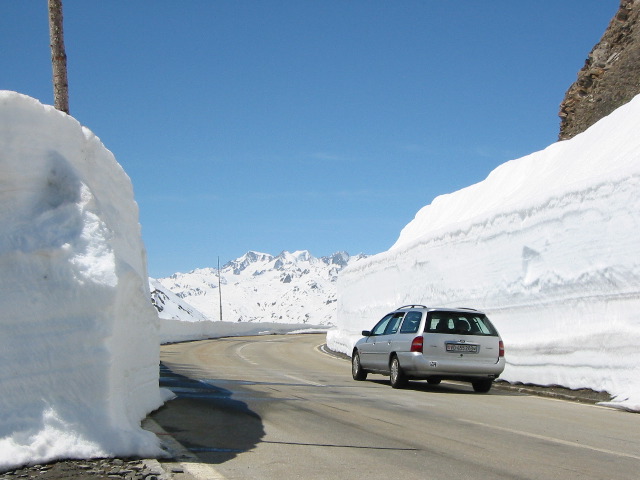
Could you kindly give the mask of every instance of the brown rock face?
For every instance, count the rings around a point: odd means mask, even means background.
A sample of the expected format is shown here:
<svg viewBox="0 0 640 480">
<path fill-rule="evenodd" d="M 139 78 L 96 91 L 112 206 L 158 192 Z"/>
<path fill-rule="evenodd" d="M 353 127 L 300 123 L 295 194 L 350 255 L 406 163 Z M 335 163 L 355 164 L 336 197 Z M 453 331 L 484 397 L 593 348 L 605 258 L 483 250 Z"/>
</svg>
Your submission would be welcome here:
<svg viewBox="0 0 640 480">
<path fill-rule="evenodd" d="M 622 0 L 618 12 L 611 21 L 603 36 L 590 53 L 575 83 L 569 88 L 561 105 L 559 115 L 561 120 L 559 140 L 569 139 L 582 132 L 602 118 L 640 93 L 640 0 Z"/>
</svg>

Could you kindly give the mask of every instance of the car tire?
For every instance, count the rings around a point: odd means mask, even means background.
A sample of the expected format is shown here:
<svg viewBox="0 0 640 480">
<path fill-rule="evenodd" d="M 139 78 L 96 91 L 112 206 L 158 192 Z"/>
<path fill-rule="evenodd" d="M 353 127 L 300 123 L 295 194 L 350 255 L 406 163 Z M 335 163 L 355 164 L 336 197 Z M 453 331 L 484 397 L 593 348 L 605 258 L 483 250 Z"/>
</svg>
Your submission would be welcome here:
<svg viewBox="0 0 640 480">
<path fill-rule="evenodd" d="M 438 385 L 441 383 L 441 379 L 439 378 L 428 378 L 427 381 L 428 384 L 433 385 Z"/>
<path fill-rule="evenodd" d="M 480 380 L 472 381 L 472 385 L 475 392 L 481 393 L 485 393 L 489 392 L 492 386 L 493 382 L 493 380 L 489 379 L 484 379 Z"/>
<path fill-rule="evenodd" d="M 399 362 L 397 356 L 393 356 L 390 363 L 390 383 L 393 388 L 400 388 L 404 387 L 407 383 L 407 378 L 402 369 Z"/>
<path fill-rule="evenodd" d="M 352 356 L 352 375 L 353 379 L 357 381 L 361 381 L 366 380 L 367 376 L 367 372 L 362 368 L 360 361 L 360 357 L 358 352 L 359 351 L 355 350 Z"/>
</svg>

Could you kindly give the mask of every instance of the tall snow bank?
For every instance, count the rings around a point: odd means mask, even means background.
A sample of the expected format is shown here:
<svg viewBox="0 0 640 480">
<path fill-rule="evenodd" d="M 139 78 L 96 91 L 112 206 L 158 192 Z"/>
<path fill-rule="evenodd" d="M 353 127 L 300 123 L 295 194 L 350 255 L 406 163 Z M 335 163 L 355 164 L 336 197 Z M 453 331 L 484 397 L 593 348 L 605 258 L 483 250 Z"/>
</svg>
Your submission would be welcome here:
<svg viewBox="0 0 640 480">
<path fill-rule="evenodd" d="M 403 229 L 396 244 L 389 250 L 344 269 L 339 278 L 337 328 L 328 334 L 329 347 L 349 354 L 360 330 L 370 328 L 383 314 L 405 303 L 423 303 L 428 305 L 476 307 L 487 311 L 505 339 L 508 363 L 502 378 L 510 381 L 600 390 L 615 395 L 614 404 L 633 410 L 640 409 L 640 181 L 640 96 L 578 136 L 497 168 L 484 181 L 451 194 L 441 196 L 419 211 L 414 220 Z"/>
<path fill-rule="evenodd" d="M 163 403 L 158 384 L 159 348 L 156 313 L 149 301 L 145 253 L 130 179 L 97 137 L 71 117 L 20 94 L 0 90 L 0 320 L 0 471 L 25 464 L 33 464 L 63 458 L 83 458 L 122 455 L 153 455 L 161 452 L 155 435 L 140 429 L 140 420 Z"/>
<path fill-rule="evenodd" d="M 314 325 L 265 322 L 237 322 L 215 321 L 185 321 L 174 319 L 168 319 L 160 318 L 160 340 L 162 344 L 215 338 L 245 336 L 270 335 L 276 334 L 280 335 L 296 333 L 323 333 L 327 331 L 327 327 Z"/>
</svg>

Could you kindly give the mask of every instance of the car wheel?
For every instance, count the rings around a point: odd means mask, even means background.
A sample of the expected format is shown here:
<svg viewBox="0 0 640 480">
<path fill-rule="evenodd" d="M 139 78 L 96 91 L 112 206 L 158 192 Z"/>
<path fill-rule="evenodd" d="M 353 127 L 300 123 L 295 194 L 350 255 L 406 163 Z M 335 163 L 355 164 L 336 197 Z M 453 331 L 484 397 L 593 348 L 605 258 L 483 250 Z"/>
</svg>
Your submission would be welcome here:
<svg viewBox="0 0 640 480">
<path fill-rule="evenodd" d="M 433 385 L 437 385 L 441 383 L 441 379 L 437 378 L 428 378 L 427 381 L 428 384 Z"/>
<path fill-rule="evenodd" d="M 489 379 L 483 379 L 481 380 L 477 380 L 472 382 L 472 385 L 475 392 L 482 393 L 488 393 L 492 386 L 493 380 Z"/>
<path fill-rule="evenodd" d="M 359 353 L 355 350 L 352 356 L 352 376 L 354 380 L 361 381 L 366 380 L 367 376 L 367 372 L 361 366 Z"/>
<path fill-rule="evenodd" d="M 406 376 L 402 370 L 397 357 L 395 356 L 391 359 L 390 370 L 390 383 L 393 388 L 401 388 L 405 386 L 407 382 Z"/>
</svg>

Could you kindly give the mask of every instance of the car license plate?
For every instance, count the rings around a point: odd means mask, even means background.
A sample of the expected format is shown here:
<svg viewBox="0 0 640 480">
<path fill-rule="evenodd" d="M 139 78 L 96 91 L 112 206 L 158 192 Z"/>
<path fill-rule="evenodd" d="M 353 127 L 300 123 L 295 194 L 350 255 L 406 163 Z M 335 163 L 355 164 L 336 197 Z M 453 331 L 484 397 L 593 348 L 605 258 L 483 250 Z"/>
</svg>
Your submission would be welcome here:
<svg viewBox="0 0 640 480">
<path fill-rule="evenodd" d="M 446 343 L 446 352 L 459 353 L 478 353 L 478 345 L 468 344 Z"/>
</svg>

